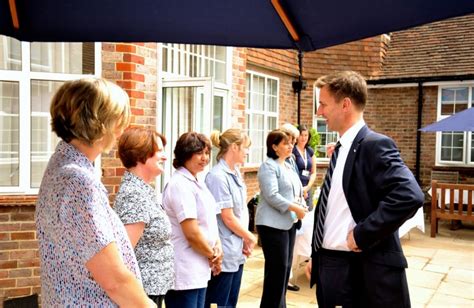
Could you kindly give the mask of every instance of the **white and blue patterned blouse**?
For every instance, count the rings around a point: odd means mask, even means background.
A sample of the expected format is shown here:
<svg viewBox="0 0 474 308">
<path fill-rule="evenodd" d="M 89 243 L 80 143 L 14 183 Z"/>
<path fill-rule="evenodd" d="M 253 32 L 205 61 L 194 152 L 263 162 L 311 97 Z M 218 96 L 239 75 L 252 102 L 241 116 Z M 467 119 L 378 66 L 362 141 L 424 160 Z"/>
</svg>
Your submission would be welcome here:
<svg viewBox="0 0 474 308">
<path fill-rule="evenodd" d="M 105 292 L 92 278 L 85 265 L 91 258 L 112 242 L 115 242 L 125 265 L 141 280 L 138 266 L 133 249 L 123 224 L 110 206 L 106 190 L 99 178 L 94 172 L 94 168 L 91 162 L 73 146 L 61 140 L 49 162 L 43 177 L 38 197 L 35 216 L 40 255 L 42 307 L 116 307 L 115 303 L 109 298 Z"/>
<path fill-rule="evenodd" d="M 120 188 L 115 200 L 115 210 L 124 224 L 131 224 L 144 221 L 145 225 L 144 231 L 135 248 L 136 255 L 142 276 L 144 288 L 148 295 L 165 295 L 167 291 L 173 287 L 174 277 L 174 256 L 173 247 L 171 241 L 171 225 L 167 216 L 162 206 L 158 203 L 154 189 L 140 178 L 131 172 L 125 171 Z"/>
</svg>

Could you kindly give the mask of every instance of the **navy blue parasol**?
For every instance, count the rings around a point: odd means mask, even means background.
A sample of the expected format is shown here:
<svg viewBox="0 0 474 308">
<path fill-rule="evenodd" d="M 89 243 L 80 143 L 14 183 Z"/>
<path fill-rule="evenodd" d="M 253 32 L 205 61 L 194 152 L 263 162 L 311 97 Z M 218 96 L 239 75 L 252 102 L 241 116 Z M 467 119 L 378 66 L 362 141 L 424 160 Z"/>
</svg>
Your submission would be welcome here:
<svg viewBox="0 0 474 308">
<path fill-rule="evenodd" d="M 345 0 L 324 1 L 304 0 L 176 0 L 170 1 L 158 0 L 4 0 L 0 2 L 0 33 L 24 41 L 63 42 L 156 42 L 202 44 L 233 46 L 293 49 L 309 51 L 411 27 L 447 18 L 474 13 L 474 0 L 447 1 L 443 0 Z"/>
</svg>

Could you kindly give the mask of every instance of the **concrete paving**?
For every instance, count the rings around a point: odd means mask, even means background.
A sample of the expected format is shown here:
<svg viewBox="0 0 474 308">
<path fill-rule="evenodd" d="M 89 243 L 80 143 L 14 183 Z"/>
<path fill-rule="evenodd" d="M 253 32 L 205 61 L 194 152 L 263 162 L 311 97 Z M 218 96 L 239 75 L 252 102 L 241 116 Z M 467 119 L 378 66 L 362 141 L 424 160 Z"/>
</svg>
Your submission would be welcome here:
<svg viewBox="0 0 474 308">
<path fill-rule="evenodd" d="M 438 234 L 435 239 L 429 236 L 430 227 L 427 222 L 425 234 L 416 229 L 412 229 L 409 234 L 402 238 L 402 245 L 409 264 L 407 274 L 412 307 L 447 307 L 474 308 L 474 225 L 466 223 L 458 230 L 450 230 L 450 222 L 440 221 Z M 238 304 L 238 308 L 253 307 L 259 307 L 263 282 L 264 260 L 263 253 L 258 246 L 244 268 L 243 280 Z M 308 281 L 304 274 L 305 264 L 303 260 L 296 276 L 297 282 L 301 289 L 297 292 L 287 291 L 287 307 L 317 307 L 317 302 L 315 296 L 315 289 L 310 289 Z"/>
</svg>

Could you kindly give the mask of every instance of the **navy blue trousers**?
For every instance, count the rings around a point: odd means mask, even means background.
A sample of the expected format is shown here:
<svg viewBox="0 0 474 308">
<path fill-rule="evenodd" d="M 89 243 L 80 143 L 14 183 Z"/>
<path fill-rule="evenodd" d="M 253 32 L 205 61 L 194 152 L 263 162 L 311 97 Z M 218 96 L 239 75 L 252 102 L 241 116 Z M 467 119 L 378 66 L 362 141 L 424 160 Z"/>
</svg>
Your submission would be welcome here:
<svg viewBox="0 0 474 308">
<path fill-rule="evenodd" d="M 169 290 L 165 296 L 165 306 L 168 308 L 204 308 L 205 299 L 206 293 L 206 288 L 200 288 L 202 289 L 180 290 Z"/>
<path fill-rule="evenodd" d="M 236 272 L 222 272 L 218 275 L 212 277 L 208 284 L 206 295 L 206 302 L 205 307 L 209 308 L 211 303 L 216 303 L 218 307 L 222 307 L 231 308 L 236 307 L 238 299 L 243 271 L 243 263 Z"/>
</svg>

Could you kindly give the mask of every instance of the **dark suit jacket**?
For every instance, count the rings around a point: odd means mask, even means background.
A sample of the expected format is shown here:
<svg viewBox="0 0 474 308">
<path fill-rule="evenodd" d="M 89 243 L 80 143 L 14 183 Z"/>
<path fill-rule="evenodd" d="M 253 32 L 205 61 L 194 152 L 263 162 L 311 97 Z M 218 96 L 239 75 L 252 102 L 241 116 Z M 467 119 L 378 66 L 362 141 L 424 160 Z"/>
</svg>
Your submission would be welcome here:
<svg viewBox="0 0 474 308">
<path fill-rule="evenodd" d="M 368 261 L 383 265 L 406 268 L 407 262 L 403 254 L 398 235 L 398 229 L 407 219 L 411 218 L 422 205 L 424 200 L 424 196 L 412 173 L 401 159 L 400 154 L 393 140 L 386 136 L 372 131 L 365 125 L 358 133 L 353 142 L 346 161 L 343 174 L 343 190 L 352 215 L 357 225 L 354 230 L 354 235 L 357 245 L 362 251 L 362 257 Z M 316 271 L 312 270 L 311 287 L 314 283 Z M 315 226 L 319 208 L 318 206 L 315 212 Z M 313 246 L 313 258 L 316 253 Z"/>
</svg>

